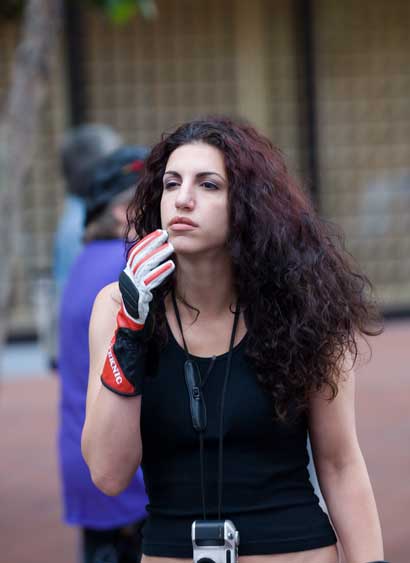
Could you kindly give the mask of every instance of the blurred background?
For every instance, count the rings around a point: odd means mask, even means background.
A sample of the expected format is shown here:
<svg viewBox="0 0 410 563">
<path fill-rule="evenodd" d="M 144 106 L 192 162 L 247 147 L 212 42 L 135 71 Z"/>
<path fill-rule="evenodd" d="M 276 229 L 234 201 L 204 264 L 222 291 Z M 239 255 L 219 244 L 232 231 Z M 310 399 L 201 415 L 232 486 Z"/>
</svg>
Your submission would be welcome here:
<svg viewBox="0 0 410 563">
<path fill-rule="evenodd" d="M 15 563 L 76 561 L 77 549 L 75 531 L 62 524 L 55 445 L 58 380 L 50 369 L 50 335 L 46 329 L 50 312 L 56 303 L 52 268 L 54 234 L 65 196 L 58 153 L 63 133 L 71 127 L 92 121 L 112 126 L 129 143 L 151 146 L 164 132 L 189 119 L 211 113 L 239 115 L 249 119 L 284 151 L 289 165 L 310 192 L 321 215 L 341 226 L 346 235 L 346 246 L 373 283 L 386 319 L 385 334 L 371 342 L 373 357 L 358 369 L 358 427 L 382 519 L 387 557 L 397 563 L 408 563 L 410 556 L 409 522 L 410 498 L 409 352 L 410 324 L 410 3 L 405 0 L 305 0 L 82 0 L 0 0 L 0 301 L 1 380 L 0 399 L 0 546 L 1 560 Z"/>
</svg>

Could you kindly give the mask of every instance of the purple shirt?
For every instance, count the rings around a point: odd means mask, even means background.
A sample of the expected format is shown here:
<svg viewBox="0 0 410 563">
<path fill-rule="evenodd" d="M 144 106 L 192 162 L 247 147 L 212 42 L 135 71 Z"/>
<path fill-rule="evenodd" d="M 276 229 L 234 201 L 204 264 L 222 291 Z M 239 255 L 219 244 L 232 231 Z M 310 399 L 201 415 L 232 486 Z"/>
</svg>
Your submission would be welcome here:
<svg viewBox="0 0 410 563">
<path fill-rule="evenodd" d="M 60 396 L 60 418 L 59 449 L 64 501 L 64 518 L 66 523 L 96 529 L 106 529 L 123 526 L 134 522 L 145 516 L 145 507 L 148 501 L 145 490 L 140 468 L 128 488 L 115 498 L 107 496 L 97 489 L 91 480 L 89 470 L 83 459 L 80 445 L 82 428 L 84 422 L 89 363 L 88 338 L 88 329 L 93 303 L 98 292 L 106 285 L 117 280 L 125 264 L 125 248 L 122 240 L 103 240 L 86 244 L 73 264 L 62 295 L 59 326 L 59 353 L 58 364 L 61 383 Z"/>
</svg>

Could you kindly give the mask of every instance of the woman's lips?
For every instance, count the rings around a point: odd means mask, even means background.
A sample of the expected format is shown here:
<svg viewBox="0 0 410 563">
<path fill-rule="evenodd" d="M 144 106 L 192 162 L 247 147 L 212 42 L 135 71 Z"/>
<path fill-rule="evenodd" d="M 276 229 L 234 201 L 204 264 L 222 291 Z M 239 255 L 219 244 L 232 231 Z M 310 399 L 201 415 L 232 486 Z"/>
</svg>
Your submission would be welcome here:
<svg viewBox="0 0 410 563">
<path fill-rule="evenodd" d="M 169 229 L 175 231 L 188 231 L 193 230 L 197 227 L 195 226 L 190 224 L 184 223 L 179 223 L 177 222 L 170 225 Z"/>
<path fill-rule="evenodd" d="M 169 228 L 174 231 L 189 231 L 194 229 L 199 226 L 193 221 L 189 218 L 180 216 L 176 216 L 170 221 Z"/>
</svg>

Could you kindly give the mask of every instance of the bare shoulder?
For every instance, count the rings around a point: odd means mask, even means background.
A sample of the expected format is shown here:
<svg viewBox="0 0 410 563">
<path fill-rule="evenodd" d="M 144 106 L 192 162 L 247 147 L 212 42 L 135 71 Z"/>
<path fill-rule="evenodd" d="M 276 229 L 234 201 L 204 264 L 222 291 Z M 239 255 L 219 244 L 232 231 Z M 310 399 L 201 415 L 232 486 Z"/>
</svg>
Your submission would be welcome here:
<svg viewBox="0 0 410 563">
<path fill-rule="evenodd" d="M 346 361 L 338 384 L 338 391 L 336 397 L 332 400 L 329 388 L 316 392 L 311 395 L 309 413 L 309 431 L 316 462 L 320 460 L 330 460 L 334 462 L 342 463 L 347 458 L 358 454 L 358 444 L 355 417 L 355 375 L 350 361 Z"/>
<path fill-rule="evenodd" d="M 90 323 L 90 335 L 100 336 L 112 333 L 115 326 L 115 319 L 121 304 L 121 296 L 118 284 L 118 282 L 114 282 L 104 287 L 98 294 L 94 302 Z"/>
<path fill-rule="evenodd" d="M 114 309 L 117 311 L 121 303 L 121 294 L 119 288 L 118 282 L 114 282 L 107 285 L 103 288 L 98 293 L 94 302 L 94 309 Z"/>
</svg>

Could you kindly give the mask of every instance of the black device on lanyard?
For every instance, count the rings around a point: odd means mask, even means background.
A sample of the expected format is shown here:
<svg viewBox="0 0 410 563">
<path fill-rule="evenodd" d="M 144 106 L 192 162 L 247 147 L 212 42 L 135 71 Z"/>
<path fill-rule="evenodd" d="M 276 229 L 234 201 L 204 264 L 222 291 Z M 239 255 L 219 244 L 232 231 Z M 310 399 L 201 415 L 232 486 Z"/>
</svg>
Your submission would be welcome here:
<svg viewBox="0 0 410 563">
<path fill-rule="evenodd" d="M 203 387 L 214 365 L 215 357 L 212 358 L 208 371 L 203 381 L 198 365 L 190 356 L 184 336 L 181 320 L 174 291 L 172 297 L 175 314 L 181 334 L 186 358 L 184 369 L 185 380 L 189 396 L 191 416 L 193 427 L 199 435 L 199 439 L 203 520 L 197 520 L 192 523 L 193 559 L 194 563 L 235 563 L 238 557 L 239 533 L 231 520 L 221 520 L 223 484 L 223 440 L 224 406 L 226 391 L 231 370 L 232 355 L 240 310 L 238 304 L 235 310 L 221 399 L 221 405 L 219 427 L 218 478 L 218 520 L 207 520 L 206 513 L 205 484 L 204 457 L 204 435 L 207 425 L 207 416 L 206 405 L 203 395 Z"/>
</svg>

